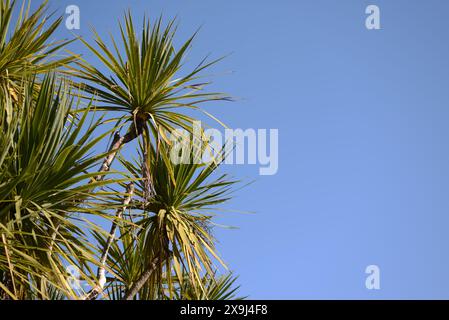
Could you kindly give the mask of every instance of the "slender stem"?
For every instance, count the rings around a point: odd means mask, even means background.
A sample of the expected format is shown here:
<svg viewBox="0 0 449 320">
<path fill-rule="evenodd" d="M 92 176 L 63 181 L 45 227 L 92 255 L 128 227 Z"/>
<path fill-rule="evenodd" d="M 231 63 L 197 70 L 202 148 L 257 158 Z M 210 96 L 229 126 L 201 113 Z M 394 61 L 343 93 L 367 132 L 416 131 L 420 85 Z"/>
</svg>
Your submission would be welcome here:
<svg viewBox="0 0 449 320">
<path fill-rule="evenodd" d="M 150 277 L 157 267 L 159 260 L 157 257 L 144 271 L 140 276 L 138 280 L 134 282 L 132 286 L 129 289 L 123 298 L 123 300 L 132 300 L 140 290 Z"/>
<path fill-rule="evenodd" d="M 112 223 L 111 227 L 106 244 L 105 243 L 100 261 L 100 266 L 97 272 L 98 281 L 98 285 L 93 288 L 84 298 L 84 300 L 94 300 L 102 291 L 106 282 L 106 272 L 105 268 L 106 264 L 106 260 L 110 249 L 115 237 L 116 231 L 118 226 L 117 222 L 121 219 L 124 212 L 131 201 L 134 191 L 134 185 L 131 181 L 127 186 L 126 192 L 127 194 L 124 199 L 121 207 L 117 209 L 116 216 L 116 220 Z"/>
<path fill-rule="evenodd" d="M 111 227 L 111 228 L 108 240 L 104 249 L 100 262 L 102 266 L 103 270 L 105 264 L 108 253 L 109 250 L 115 237 L 115 235 L 117 227 L 117 223 L 118 222 L 114 221 Z M 116 214 L 117 220 L 121 219 L 122 216 L 124 211 L 125 211 L 131 200 L 134 192 L 134 185 L 133 183 L 129 183 L 126 190 L 127 194 L 123 202 L 123 206 L 122 207 L 118 209 Z"/>
<path fill-rule="evenodd" d="M 100 168 L 97 176 L 90 182 L 101 181 L 105 175 L 101 173 L 109 171 L 112 163 L 115 158 L 117 153 L 123 145 L 130 142 L 142 134 L 145 125 L 145 121 L 141 119 L 141 120 L 133 122 L 129 127 L 127 132 L 123 137 L 117 132 L 115 133 L 109 151 Z M 108 238 L 107 242 L 103 251 L 100 262 L 100 266 L 97 273 L 98 281 L 98 285 L 91 289 L 92 290 L 81 299 L 85 300 L 94 300 L 100 293 L 103 289 L 106 281 L 105 272 L 105 267 L 107 255 L 114 238 L 117 226 L 116 222 L 113 222 Z M 117 219 L 121 218 L 122 213 L 125 211 L 131 200 L 134 189 L 134 184 L 130 183 L 127 188 L 128 196 L 124 199 L 123 206 L 117 210 Z"/>
<path fill-rule="evenodd" d="M 115 132 L 113 140 L 110 146 L 108 155 L 105 158 L 99 170 L 99 175 L 95 176 L 93 182 L 102 180 L 105 174 L 100 174 L 109 171 L 112 163 L 115 158 L 117 153 L 122 146 L 138 137 L 143 131 L 144 123 L 143 121 L 139 121 L 135 123 L 137 124 L 132 123 L 129 128 L 127 132 L 124 136 L 120 136 L 119 132 Z"/>
<path fill-rule="evenodd" d="M 117 131 L 114 135 L 114 136 L 113 140 L 109 149 L 109 153 L 104 160 L 99 170 L 99 173 L 101 173 L 106 172 L 110 170 L 110 167 L 118 151 L 121 147 L 123 144 L 124 137 L 121 137 L 119 133 Z M 98 176 L 95 176 L 94 181 L 100 181 L 105 176 L 101 174 L 96 175 Z"/>
</svg>

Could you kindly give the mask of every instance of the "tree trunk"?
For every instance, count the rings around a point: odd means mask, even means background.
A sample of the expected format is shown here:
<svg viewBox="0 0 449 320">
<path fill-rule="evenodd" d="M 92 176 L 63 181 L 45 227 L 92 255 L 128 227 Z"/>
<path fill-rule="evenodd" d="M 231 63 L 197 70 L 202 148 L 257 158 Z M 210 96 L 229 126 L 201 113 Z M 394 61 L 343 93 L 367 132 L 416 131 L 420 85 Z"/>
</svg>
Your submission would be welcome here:
<svg viewBox="0 0 449 320">
<path fill-rule="evenodd" d="M 123 145 L 137 138 L 143 131 L 145 123 L 144 119 L 139 118 L 130 125 L 126 134 L 122 137 L 117 131 L 114 135 L 114 137 L 109 149 L 109 153 L 104 160 L 98 172 L 99 174 L 93 178 L 89 183 L 103 180 L 104 175 L 103 173 L 109 171 L 112 163 L 115 158 L 117 153 Z M 105 264 L 108 253 L 116 232 L 117 225 L 115 221 L 111 227 L 108 239 L 102 254 L 100 262 L 100 266 L 97 273 L 98 281 L 100 283 L 82 298 L 84 300 L 94 300 L 102 291 L 106 281 L 105 272 Z M 117 218 L 120 218 L 122 214 L 126 209 L 130 202 L 134 191 L 134 184 L 130 183 L 127 189 L 128 196 L 124 200 L 123 205 L 124 206 L 117 210 Z"/>
<path fill-rule="evenodd" d="M 109 235 L 102 254 L 100 261 L 100 266 L 97 272 L 98 281 L 98 285 L 93 288 L 84 298 L 84 300 L 95 300 L 102 291 L 106 282 L 106 272 L 105 267 L 108 254 L 110 248 L 114 240 L 117 227 L 117 222 L 122 216 L 127 207 L 131 201 L 134 191 L 134 183 L 129 183 L 126 190 L 127 194 L 123 201 L 123 206 L 117 209 L 116 216 L 116 221 L 113 222 L 110 230 Z"/>
<path fill-rule="evenodd" d="M 109 153 L 104 160 L 99 170 L 99 175 L 95 176 L 93 182 L 102 180 L 105 174 L 100 174 L 109 171 L 112 163 L 115 158 L 117 153 L 122 146 L 138 137 L 143 131 L 145 123 L 142 119 L 136 119 L 136 122 L 131 124 L 126 134 L 122 137 L 117 131 L 114 135 L 114 137 L 109 149 Z"/>
<path fill-rule="evenodd" d="M 133 300 L 133 299 L 147 281 L 152 274 L 155 270 L 160 259 L 156 258 L 147 268 L 140 276 L 138 280 L 131 286 L 125 295 L 123 299 L 124 300 Z"/>
</svg>

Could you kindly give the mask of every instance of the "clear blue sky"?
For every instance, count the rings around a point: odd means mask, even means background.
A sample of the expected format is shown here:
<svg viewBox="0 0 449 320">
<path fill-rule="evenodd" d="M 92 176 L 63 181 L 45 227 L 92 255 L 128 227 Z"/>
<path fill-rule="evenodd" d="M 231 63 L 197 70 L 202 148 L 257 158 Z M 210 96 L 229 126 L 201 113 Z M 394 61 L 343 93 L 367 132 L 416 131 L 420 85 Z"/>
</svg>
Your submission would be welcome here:
<svg viewBox="0 0 449 320">
<path fill-rule="evenodd" d="M 110 31 L 117 35 L 117 21 L 125 8 L 131 8 L 135 17 L 140 19 L 145 12 L 155 17 L 162 13 L 168 18 L 178 15 L 180 24 L 178 36 L 181 41 L 202 25 L 201 31 L 189 55 L 192 61 L 199 61 L 210 52 L 215 57 L 233 53 L 216 67 L 213 87 L 241 98 L 237 102 L 212 104 L 206 108 L 234 128 L 279 128 L 279 172 L 273 176 L 258 176 L 258 167 L 248 165 L 227 168 L 236 176 L 255 183 L 237 193 L 228 208 L 255 212 L 255 214 L 223 213 L 219 222 L 239 227 L 235 230 L 216 229 L 222 255 L 231 268 L 240 275 L 241 293 L 256 299 L 349 298 L 449 298 L 449 19 L 449 2 L 444 0 L 300 1 L 209 1 L 205 0 L 137 1 L 53 1 L 50 6 L 62 15 L 68 4 L 77 4 L 81 11 L 81 29 L 74 33 L 85 36 L 90 35 L 89 25 L 93 25 L 102 36 Z M 379 5 L 381 12 L 381 30 L 370 31 L 365 28 L 365 7 L 370 4 Z M 377 264 L 381 271 L 381 289 L 373 292 L 365 288 L 365 266 Z M 69 38 L 70 32 L 62 27 L 58 34 Z M 80 44 L 74 44 L 71 49 L 83 52 Z"/>
</svg>

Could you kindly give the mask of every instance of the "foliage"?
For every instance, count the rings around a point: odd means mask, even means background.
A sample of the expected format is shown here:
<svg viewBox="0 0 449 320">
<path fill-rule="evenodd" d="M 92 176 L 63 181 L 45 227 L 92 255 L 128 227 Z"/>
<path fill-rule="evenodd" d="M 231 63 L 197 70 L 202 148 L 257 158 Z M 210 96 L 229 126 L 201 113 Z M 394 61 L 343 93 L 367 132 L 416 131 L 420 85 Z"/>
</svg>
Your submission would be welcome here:
<svg viewBox="0 0 449 320">
<path fill-rule="evenodd" d="M 70 114 L 73 99 L 63 84 L 56 86 L 54 77 L 48 76 L 43 80 L 37 93 L 33 80 L 24 85 L 23 101 L 17 110 L 13 109 L 10 100 L 2 105 L 0 133 L 0 230 L 2 239 L 0 247 L 0 279 L 9 279 L 7 284 L 0 282 L 0 287 L 14 298 L 30 298 L 34 295 L 44 298 L 48 297 L 50 284 L 69 297 L 76 296 L 66 279 L 65 266 L 70 264 L 85 268 L 88 262 L 95 262 L 94 248 L 90 245 L 85 230 L 81 227 L 79 213 L 97 213 L 115 204 L 99 192 L 92 191 L 92 186 L 100 186 L 114 181 L 100 182 L 88 185 L 93 173 L 87 173 L 104 155 L 91 155 L 92 148 L 108 134 L 106 132 L 90 141 L 96 127 L 101 124 L 101 118 L 95 122 L 86 125 L 87 111 L 83 113 L 79 120 L 73 119 Z M 13 112 L 13 116 L 9 116 L 7 112 Z"/>
<path fill-rule="evenodd" d="M 45 1 L 32 13 L 30 13 L 30 1 L 27 7 L 24 1 L 13 29 L 11 28 L 15 1 L 5 0 L 1 0 L 0 5 L 0 96 L 4 97 L 6 96 L 16 101 L 20 98 L 20 94 L 24 91 L 21 87 L 24 78 L 29 78 L 37 74 L 46 74 L 75 60 L 75 56 L 60 57 L 56 53 L 69 42 L 65 41 L 48 41 L 62 21 L 62 17 L 57 19 L 46 28 L 47 17 L 45 17 L 47 0 Z"/>
<path fill-rule="evenodd" d="M 215 161 L 205 164 L 174 164 L 169 160 L 170 142 L 167 135 L 178 127 L 191 132 L 194 119 L 185 111 L 199 108 L 200 103 L 226 99 L 222 94 L 202 92 L 207 83 L 199 82 L 201 72 L 217 61 L 203 62 L 191 71 L 181 76 L 184 58 L 193 41 L 194 35 L 176 49 L 174 43 L 176 27 L 174 20 L 165 25 L 160 17 L 153 25 L 145 18 L 139 39 L 130 12 L 126 13 L 124 25 L 120 25 L 121 47 L 112 39 L 113 52 L 95 32 L 95 46 L 79 38 L 107 68 L 107 74 L 75 54 L 60 58 L 60 51 L 70 42 L 49 40 L 61 22 L 59 17 L 47 27 L 46 1 L 32 13 L 29 4 L 22 4 L 15 26 L 11 30 L 15 1 L 0 0 L 0 299 L 186 299 L 236 299 L 235 277 L 231 273 L 221 276 L 217 268 L 225 265 L 216 249 L 213 234 L 213 219 L 217 206 L 229 200 L 234 181 L 218 171 L 220 163 Z M 110 136 L 114 136 L 108 152 L 98 152 L 98 144 Z M 117 155 L 123 172 L 111 170 L 112 163 Z M 69 274 L 66 267 L 74 267 L 78 274 L 76 280 Z M 138 142 L 137 149 L 124 151 L 135 138 Z M 129 124 L 125 136 L 120 136 L 119 131 L 125 124 Z M 112 129 L 105 125 L 118 117 Z M 113 225 L 108 233 L 103 226 L 108 224 Z"/>
</svg>

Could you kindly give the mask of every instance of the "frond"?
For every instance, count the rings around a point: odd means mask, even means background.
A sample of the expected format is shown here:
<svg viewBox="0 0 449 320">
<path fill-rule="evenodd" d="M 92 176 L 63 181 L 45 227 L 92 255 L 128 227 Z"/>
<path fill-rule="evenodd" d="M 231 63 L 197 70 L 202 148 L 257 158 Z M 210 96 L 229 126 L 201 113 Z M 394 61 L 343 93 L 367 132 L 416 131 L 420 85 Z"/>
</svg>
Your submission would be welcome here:
<svg viewBox="0 0 449 320">
<path fill-rule="evenodd" d="M 140 272 L 153 261 L 157 261 L 157 269 L 152 275 L 149 280 L 153 285 L 152 297 L 162 294 L 165 290 L 162 285 L 163 279 L 167 281 L 168 290 L 173 290 L 171 278 L 172 271 L 177 278 L 182 280 L 187 273 L 189 281 L 198 293 L 206 291 L 203 282 L 203 273 L 213 277 L 215 273 L 214 260 L 224 265 L 215 249 L 213 236 L 211 231 L 213 214 L 216 205 L 226 202 L 230 197 L 231 187 L 235 182 L 227 179 L 226 174 L 214 179 L 210 179 L 220 164 L 213 162 L 207 165 L 187 164 L 173 165 L 165 156 L 167 152 L 162 143 L 158 152 L 148 143 L 149 177 L 153 192 L 150 199 L 145 198 L 147 185 L 146 179 L 140 179 L 140 164 L 143 159 L 133 163 L 121 158 L 122 163 L 136 179 L 135 197 L 131 207 L 134 213 L 131 217 L 136 227 L 131 229 L 123 227 L 121 231 L 122 235 L 123 247 L 116 247 L 112 257 L 112 265 L 118 266 L 113 270 L 121 277 L 133 282 Z M 128 270 L 133 270 L 134 275 L 130 278 Z M 140 256 L 140 261 L 136 262 L 134 255 Z"/>
<path fill-rule="evenodd" d="M 88 172 L 100 162 L 104 154 L 93 156 L 89 154 L 93 146 L 108 133 L 99 136 L 92 139 L 95 128 L 101 124 L 101 118 L 86 126 L 87 111 L 76 120 L 70 115 L 73 99 L 63 84 L 56 86 L 54 77 L 47 77 L 43 81 L 38 92 L 32 80 L 24 85 L 24 100 L 21 107 L 12 111 L 11 104 L 0 104 L 0 261 L 1 291 L 13 298 L 32 298 L 36 296 L 43 299 L 53 296 L 47 288 L 51 287 L 67 297 L 76 298 L 77 294 L 68 281 L 67 266 L 72 265 L 79 267 L 80 277 L 89 282 L 91 278 L 89 263 L 95 263 L 95 249 L 90 243 L 84 230 L 89 227 L 82 219 L 82 214 L 102 214 L 103 210 L 115 206 L 114 202 L 101 192 L 92 192 L 92 187 L 122 181 L 115 179 L 88 184 L 94 174 Z M 12 116 L 8 117 L 8 112 L 13 112 Z"/>
<path fill-rule="evenodd" d="M 180 111 L 184 109 L 198 109 L 200 104 L 208 101 L 229 99 L 221 94 L 203 92 L 203 88 L 207 84 L 200 80 L 200 73 L 219 60 L 206 63 L 204 60 L 195 68 L 181 76 L 184 58 L 195 36 L 190 37 L 176 50 L 173 42 L 176 32 L 175 20 L 170 21 L 165 27 L 160 17 L 154 24 L 150 24 L 148 19 L 144 18 L 142 33 L 138 36 L 130 13 L 125 15 L 124 24 L 120 24 L 121 44 L 117 44 L 112 36 L 110 46 L 94 31 L 94 39 L 97 46 L 93 46 L 83 39 L 80 39 L 103 64 L 108 70 L 108 74 L 104 73 L 85 60 L 77 61 L 77 68 L 71 68 L 71 74 L 81 80 L 81 86 L 87 94 L 98 96 L 99 108 L 103 110 L 123 112 L 131 123 L 141 122 L 163 135 L 164 130 L 170 132 L 176 127 L 182 127 L 189 130 L 194 119 Z"/>
<path fill-rule="evenodd" d="M 23 91 L 21 87 L 23 80 L 37 74 L 45 74 L 50 72 L 54 72 L 59 68 L 66 65 L 74 60 L 74 56 L 69 56 L 63 57 L 58 55 L 58 51 L 68 43 L 68 41 L 48 41 L 62 21 L 62 17 L 57 18 L 56 20 L 47 26 L 47 21 L 49 17 L 46 16 L 47 1 L 44 1 L 34 12 L 30 12 L 31 0 L 26 7 L 23 2 L 16 24 L 13 26 L 12 17 L 15 7 L 15 1 L 3 0 L 0 3 L 0 96 L 7 97 L 18 103 L 21 94 Z"/>
<path fill-rule="evenodd" d="M 238 297 L 236 294 L 240 287 L 235 285 L 236 279 L 238 278 L 231 273 L 212 277 L 209 275 L 205 275 L 202 279 L 204 289 L 205 287 L 205 292 L 197 293 L 191 284 L 187 275 L 184 278 L 183 285 L 178 288 L 175 293 L 175 299 L 178 300 L 241 300 L 246 298 L 244 297 Z"/>
</svg>

